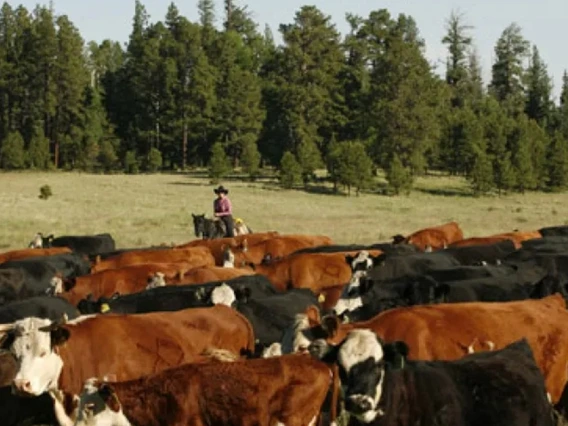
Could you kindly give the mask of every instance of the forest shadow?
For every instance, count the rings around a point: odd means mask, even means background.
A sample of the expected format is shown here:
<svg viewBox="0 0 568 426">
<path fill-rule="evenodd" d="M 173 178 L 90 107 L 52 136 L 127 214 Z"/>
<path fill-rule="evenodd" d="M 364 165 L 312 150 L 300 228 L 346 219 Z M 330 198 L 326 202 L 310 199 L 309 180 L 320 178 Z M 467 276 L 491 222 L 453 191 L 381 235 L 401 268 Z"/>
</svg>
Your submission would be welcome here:
<svg viewBox="0 0 568 426">
<path fill-rule="evenodd" d="M 439 196 L 452 197 L 470 198 L 474 198 L 474 194 L 469 191 L 465 191 L 460 188 L 423 188 L 417 187 L 419 188 L 413 188 L 413 191 L 431 195 Z"/>
</svg>

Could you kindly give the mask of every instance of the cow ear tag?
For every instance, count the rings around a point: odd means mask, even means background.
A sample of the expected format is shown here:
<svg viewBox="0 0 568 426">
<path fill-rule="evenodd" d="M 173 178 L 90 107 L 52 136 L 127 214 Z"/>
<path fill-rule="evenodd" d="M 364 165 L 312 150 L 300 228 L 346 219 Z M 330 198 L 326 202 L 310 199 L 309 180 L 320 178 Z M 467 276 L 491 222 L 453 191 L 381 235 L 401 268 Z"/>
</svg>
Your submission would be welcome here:
<svg viewBox="0 0 568 426">
<path fill-rule="evenodd" d="M 105 304 L 102 304 L 100 309 L 101 313 L 105 313 L 109 311 L 110 311 L 110 307 L 107 303 L 103 303 Z"/>
<path fill-rule="evenodd" d="M 323 303 L 326 299 L 326 298 L 324 294 L 320 294 L 318 298 L 318 302 L 321 303 Z"/>
</svg>

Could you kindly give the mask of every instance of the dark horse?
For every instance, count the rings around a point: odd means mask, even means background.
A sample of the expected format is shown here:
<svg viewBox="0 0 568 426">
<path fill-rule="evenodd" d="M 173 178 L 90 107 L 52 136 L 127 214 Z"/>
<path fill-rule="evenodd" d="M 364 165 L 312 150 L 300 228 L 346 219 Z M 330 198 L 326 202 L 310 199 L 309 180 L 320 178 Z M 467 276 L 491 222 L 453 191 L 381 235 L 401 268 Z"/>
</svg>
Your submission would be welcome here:
<svg viewBox="0 0 568 426">
<path fill-rule="evenodd" d="M 201 237 L 204 239 L 209 239 L 224 238 L 226 234 L 226 229 L 223 221 L 206 218 L 205 214 L 199 215 L 192 214 L 194 227 L 195 237 Z"/>
</svg>

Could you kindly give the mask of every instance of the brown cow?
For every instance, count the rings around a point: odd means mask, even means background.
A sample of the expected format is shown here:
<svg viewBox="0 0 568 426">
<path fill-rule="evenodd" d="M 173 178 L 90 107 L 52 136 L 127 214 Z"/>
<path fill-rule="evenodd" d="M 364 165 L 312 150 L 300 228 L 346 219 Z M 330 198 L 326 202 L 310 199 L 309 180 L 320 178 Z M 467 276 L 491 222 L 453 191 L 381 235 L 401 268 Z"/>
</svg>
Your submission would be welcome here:
<svg viewBox="0 0 568 426">
<path fill-rule="evenodd" d="M 83 426 L 134 425 L 143 426 L 168 425 L 175 426 L 190 425 L 199 426 L 212 425 L 273 426 L 277 425 L 298 426 L 315 425 L 328 391 L 333 383 L 332 370 L 326 364 L 308 356 L 290 355 L 271 359 L 256 359 L 226 363 L 185 364 L 142 379 L 111 383 L 103 383 L 94 378 L 87 381 L 76 404 L 87 411 L 74 409 L 61 401 L 70 400 L 74 396 L 52 392 L 56 405 L 56 411 L 61 426 Z"/>
<path fill-rule="evenodd" d="M 522 232 L 516 231 L 514 232 L 498 234 L 486 237 L 474 237 L 455 242 L 449 245 L 449 247 L 459 247 L 492 244 L 505 240 L 512 240 L 517 249 L 521 248 L 523 241 L 534 239 L 542 238 L 542 237 L 539 231 L 526 231 Z"/>
<path fill-rule="evenodd" d="M 253 275 L 254 271 L 242 268 L 229 268 L 216 266 L 214 267 L 194 268 L 190 270 L 182 275 L 175 275 L 170 277 L 166 276 L 160 272 L 154 274 L 148 284 L 148 289 L 167 285 L 179 285 L 202 284 L 210 282 L 225 281 L 242 276 L 249 275 Z"/>
<path fill-rule="evenodd" d="M 481 302 L 444 304 L 393 309 L 382 313 L 367 321 L 341 325 L 337 317 L 327 316 L 320 323 L 305 315 L 298 315 L 292 334 L 292 341 L 282 341 L 281 351 L 285 353 L 307 348 L 315 336 L 327 336 L 328 343 L 336 344 L 342 341 L 349 331 L 362 328 L 371 329 L 387 342 L 402 340 L 410 347 L 409 359 L 420 360 L 455 360 L 475 351 L 500 349 L 513 342 L 525 337 L 533 350 L 535 359 L 545 378 L 547 389 L 554 404 L 558 401 L 568 379 L 567 365 L 568 361 L 568 312 L 565 301 L 559 293 L 542 299 L 507 302 Z M 272 355 L 279 353 L 273 349 Z"/>
<path fill-rule="evenodd" d="M 335 306 L 341 295 L 341 289 L 350 281 L 352 274 L 351 265 L 347 262 L 346 256 L 357 256 L 360 252 L 347 251 L 332 253 L 302 253 L 278 259 L 267 265 L 251 265 L 255 273 L 266 276 L 278 291 L 285 291 L 290 288 L 308 288 L 318 295 L 324 294 L 324 299 L 320 300 L 324 309 L 329 309 Z M 366 251 L 367 256 L 379 256 L 382 252 L 377 250 Z"/>
<path fill-rule="evenodd" d="M 457 222 L 451 222 L 438 226 L 419 230 L 406 237 L 399 234 L 393 237 L 393 244 L 403 243 L 412 244 L 422 251 L 443 249 L 455 242 L 463 239 L 463 233 Z"/>
<path fill-rule="evenodd" d="M 153 250 L 133 251 L 125 252 L 101 261 L 96 262 L 92 268 L 91 273 L 99 272 L 104 270 L 121 268 L 128 266 L 151 263 L 186 263 L 196 267 L 215 266 L 215 260 L 208 248 L 204 247 L 191 247 L 193 248 L 175 249 L 163 249 Z"/>
<path fill-rule="evenodd" d="M 274 259 L 282 258 L 296 251 L 304 248 L 334 244 L 328 236 L 312 235 L 281 235 L 253 245 L 249 243 L 247 239 L 243 239 L 242 248 L 238 249 L 232 250 L 234 257 L 233 266 L 240 267 L 250 264 L 259 265 L 267 255 Z"/>
<path fill-rule="evenodd" d="M 154 263 L 133 265 L 115 269 L 110 269 L 88 275 L 66 280 L 64 284 L 67 291 L 60 295 L 72 304 L 76 306 L 79 301 L 91 294 L 96 299 L 103 297 L 109 298 L 116 293 L 123 294 L 129 294 L 139 292 L 145 290 L 156 274 L 161 274 L 163 280 L 173 280 L 177 277 L 183 276 L 186 272 L 192 269 L 192 264 L 181 263 Z"/>
<path fill-rule="evenodd" d="M 0 264 L 10 261 L 42 256 L 48 256 L 53 255 L 70 253 L 73 251 L 66 247 L 52 247 L 54 248 L 36 249 L 24 249 L 5 252 L 0 254 Z"/>
<path fill-rule="evenodd" d="M 178 311 L 128 315 L 86 316 L 66 324 L 57 324 L 45 319 L 27 318 L 1 328 L 6 332 L 2 340 L 0 349 L 10 348 L 17 360 L 17 372 L 13 383 L 19 393 L 27 395 L 38 395 L 50 389 L 60 387 L 74 393 L 79 393 L 85 380 L 110 374 L 116 375 L 118 381 L 129 380 L 156 373 L 165 369 L 191 362 L 208 348 L 221 348 L 237 353 L 254 351 L 255 340 L 252 327 L 248 320 L 234 309 L 220 305 L 212 307 L 187 309 Z"/>
<path fill-rule="evenodd" d="M 215 266 L 223 266 L 223 254 L 226 247 L 229 247 L 235 249 L 243 249 L 243 241 L 246 240 L 245 245 L 253 245 L 280 235 L 275 231 L 270 232 L 248 234 L 240 236 L 236 236 L 233 238 L 224 238 L 207 240 L 203 239 L 198 239 L 178 246 L 175 248 L 183 248 L 196 247 L 200 246 L 209 248 L 215 259 Z"/>
</svg>

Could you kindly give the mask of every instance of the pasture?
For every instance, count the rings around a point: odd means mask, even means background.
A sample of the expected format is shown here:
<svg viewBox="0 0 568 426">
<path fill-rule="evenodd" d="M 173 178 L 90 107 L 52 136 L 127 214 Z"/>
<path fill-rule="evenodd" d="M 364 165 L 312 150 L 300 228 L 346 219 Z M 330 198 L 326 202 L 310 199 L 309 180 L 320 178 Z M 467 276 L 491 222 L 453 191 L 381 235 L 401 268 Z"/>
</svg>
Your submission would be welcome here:
<svg viewBox="0 0 568 426">
<path fill-rule="evenodd" d="M 431 176 L 418 179 L 411 195 L 397 197 L 374 194 L 355 196 L 331 195 L 323 188 L 315 188 L 311 191 L 281 189 L 272 181 L 246 182 L 228 179 L 221 182 L 229 188 L 235 217 L 243 218 L 254 231 L 276 230 L 282 233 L 321 234 L 329 236 L 337 243 L 370 243 L 387 240 L 396 233 L 406 234 L 421 228 L 456 220 L 464 231 L 465 237 L 506 232 L 516 229 L 527 230 L 568 223 L 568 194 L 531 193 L 477 198 L 470 196 L 466 180 L 458 178 Z M 58 235 L 78 235 L 111 232 L 119 247 L 134 247 L 165 243 L 182 243 L 195 238 L 190 213 L 212 213 L 213 187 L 208 178 L 193 174 L 119 175 L 96 175 L 76 173 L 2 173 L 0 177 L 0 248 L 5 250 L 25 247 L 36 232 L 51 233 Z M 46 200 L 38 199 L 39 187 L 50 184 L 54 196 Z"/>
</svg>

